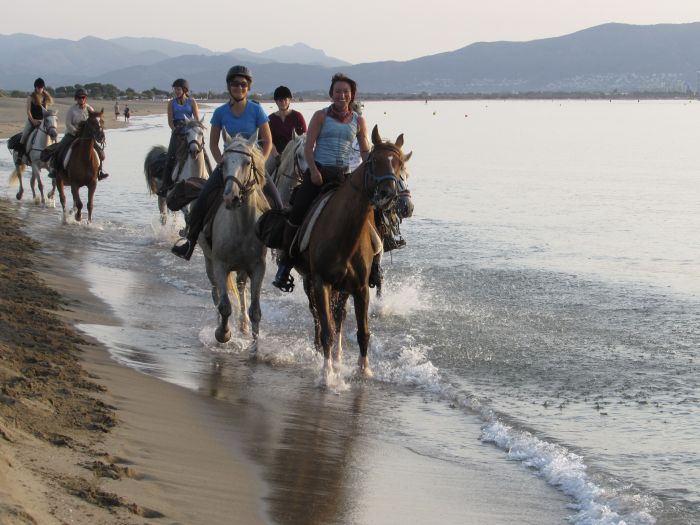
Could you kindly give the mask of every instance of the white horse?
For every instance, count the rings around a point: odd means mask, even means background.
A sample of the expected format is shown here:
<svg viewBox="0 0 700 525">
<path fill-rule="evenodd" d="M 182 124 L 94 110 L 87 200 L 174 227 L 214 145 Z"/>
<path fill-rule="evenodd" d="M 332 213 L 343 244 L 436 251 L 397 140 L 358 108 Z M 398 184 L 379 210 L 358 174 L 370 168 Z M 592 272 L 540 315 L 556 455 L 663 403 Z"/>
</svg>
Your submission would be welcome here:
<svg viewBox="0 0 700 525">
<path fill-rule="evenodd" d="M 57 135 L 57 112 L 53 110 L 44 110 L 42 123 L 31 132 L 27 139 L 25 155 L 20 157 L 15 149 L 13 153 L 13 160 L 15 168 L 10 175 L 10 184 L 19 183 L 19 190 L 16 195 L 17 201 L 22 198 L 24 191 L 22 180 L 22 173 L 27 165 L 31 165 L 32 175 L 30 181 L 30 185 L 35 204 L 45 204 L 44 190 L 41 178 L 41 169 L 49 169 L 49 165 L 41 160 L 41 153 L 49 145 L 55 143 Z M 35 182 L 38 187 L 40 198 L 35 191 Z"/>
<path fill-rule="evenodd" d="M 306 134 L 299 135 L 294 131 L 291 139 L 288 143 L 280 156 L 280 163 L 277 168 L 273 159 L 268 159 L 266 168 L 279 192 L 282 202 L 286 205 L 288 204 L 293 190 L 302 182 L 304 174 L 308 167 L 304 152 L 306 141 Z"/>
<path fill-rule="evenodd" d="M 257 341 L 261 316 L 260 293 L 265 271 L 267 249 L 255 235 L 255 225 L 262 214 L 270 208 L 262 190 L 265 183 L 264 162 L 261 151 L 257 146 L 255 136 L 246 139 L 239 135 L 231 138 L 223 129 L 223 136 L 225 145 L 221 167 L 224 180 L 224 201 L 219 207 L 211 225 L 211 245 L 205 232 L 201 233 L 198 240 L 205 256 L 206 271 L 212 286 L 212 297 L 220 315 L 220 324 L 215 333 L 218 342 L 227 342 L 232 335 L 227 323 L 232 311 L 228 294 L 229 272 L 236 272 L 237 292 L 240 309 L 240 333 L 247 334 L 251 322 L 253 338 Z M 250 282 L 250 305 L 247 312 L 245 290 L 248 278 Z"/>
<path fill-rule="evenodd" d="M 183 136 L 183 147 L 177 150 L 177 161 L 172 174 L 173 184 L 195 177 L 196 178 L 208 179 L 211 172 L 206 156 L 204 135 L 206 127 L 204 123 L 204 115 L 200 120 L 188 118 L 181 132 Z M 167 162 L 167 149 L 162 146 L 154 146 L 147 155 L 144 164 L 144 171 L 149 192 L 153 195 L 158 190 L 164 175 L 163 171 Z M 167 214 L 166 197 L 158 196 L 158 204 L 161 222 L 164 226 L 167 222 Z M 189 212 L 187 207 L 182 209 L 187 221 Z"/>
</svg>

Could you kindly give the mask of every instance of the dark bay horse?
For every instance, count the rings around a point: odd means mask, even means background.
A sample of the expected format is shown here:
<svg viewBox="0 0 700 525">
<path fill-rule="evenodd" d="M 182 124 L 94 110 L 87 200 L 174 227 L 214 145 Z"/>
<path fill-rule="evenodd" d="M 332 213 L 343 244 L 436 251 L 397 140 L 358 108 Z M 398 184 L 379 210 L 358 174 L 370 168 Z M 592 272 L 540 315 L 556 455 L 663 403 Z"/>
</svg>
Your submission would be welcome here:
<svg viewBox="0 0 700 525">
<path fill-rule="evenodd" d="M 330 354 L 336 337 L 341 332 L 347 299 L 352 295 L 357 325 L 357 340 L 360 348 L 359 367 L 366 376 L 371 376 L 367 354 L 370 334 L 368 321 L 369 293 L 368 281 L 374 255 L 381 250 L 381 239 L 376 232 L 374 222 L 374 207 L 384 210 L 394 206 L 399 192 L 400 179 L 405 159 L 402 151 L 403 135 L 399 136 L 395 143 L 382 141 L 375 125 L 372 134 L 373 148 L 368 157 L 331 196 L 319 216 L 310 236 L 307 249 L 303 249 L 297 258 L 296 268 L 304 277 L 304 285 L 311 309 L 315 314 L 316 339 L 324 349 L 324 380 L 327 385 L 333 370 Z M 339 349 L 333 359 L 337 362 L 341 358 Z"/>
<path fill-rule="evenodd" d="M 82 217 L 82 203 L 79 193 L 80 188 L 86 186 L 88 190 L 88 222 L 92 221 L 93 201 L 94 194 L 97 185 L 100 162 L 99 154 L 95 149 L 97 145 L 104 148 L 105 138 L 103 127 L 103 117 L 104 109 L 98 112 L 89 110 L 88 118 L 79 124 L 75 139 L 72 144 L 67 164 L 57 177 L 57 185 L 59 192 L 60 200 L 63 210 L 63 222 L 67 222 L 66 200 L 64 190 L 64 185 L 70 185 L 75 209 L 75 220 L 79 222 Z"/>
</svg>

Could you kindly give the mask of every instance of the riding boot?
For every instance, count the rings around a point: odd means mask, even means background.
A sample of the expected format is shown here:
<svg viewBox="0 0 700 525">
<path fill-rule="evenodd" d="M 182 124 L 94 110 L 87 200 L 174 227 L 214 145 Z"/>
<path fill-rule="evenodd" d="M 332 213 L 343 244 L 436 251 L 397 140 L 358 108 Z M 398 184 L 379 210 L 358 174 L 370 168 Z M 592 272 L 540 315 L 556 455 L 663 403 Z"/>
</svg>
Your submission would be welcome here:
<svg viewBox="0 0 700 525">
<path fill-rule="evenodd" d="M 374 257 L 372 264 L 368 281 L 369 288 L 381 287 L 382 282 L 383 278 L 383 271 L 380 264 L 381 260 L 381 254 L 379 254 Z"/>
<path fill-rule="evenodd" d="M 286 221 L 283 237 L 283 243 L 285 252 L 278 265 L 278 270 L 272 284 L 276 287 L 285 292 L 292 292 L 294 288 L 294 278 L 289 274 L 294 266 L 294 260 L 290 253 L 291 245 L 299 226 Z"/>
<path fill-rule="evenodd" d="M 199 201 L 196 201 L 190 213 L 186 242 L 172 247 L 171 252 L 177 256 L 189 261 L 192 255 L 200 233 L 204 226 L 204 217 L 206 214 L 206 209 L 202 209 L 197 205 Z"/>
<path fill-rule="evenodd" d="M 108 173 L 103 172 L 103 168 L 102 161 L 100 161 L 100 164 L 98 172 L 98 180 L 100 180 L 100 181 L 105 179 L 110 176 L 109 175 Z"/>
<path fill-rule="evenodd" d="M 166 166 L 165 165 L 162 181 L 156 193 L 159 197 L 166 197 L 168 192 L 173 186 L 172 179 L 172 172 L 175 166 L 176 162 L 175 156 L 168 156 Z"/>
</svg>

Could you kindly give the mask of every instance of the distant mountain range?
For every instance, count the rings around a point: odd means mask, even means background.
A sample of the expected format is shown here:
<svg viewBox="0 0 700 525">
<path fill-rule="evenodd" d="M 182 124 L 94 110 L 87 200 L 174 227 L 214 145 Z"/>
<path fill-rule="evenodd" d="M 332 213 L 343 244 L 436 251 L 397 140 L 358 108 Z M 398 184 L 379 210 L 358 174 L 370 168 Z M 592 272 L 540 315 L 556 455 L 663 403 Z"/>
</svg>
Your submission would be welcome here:
<svg viewBox="0 0 700 525">
<path fill-rule="evenodd" d="M 559 37 L 523 42 L 502 42 L 476 43 L 457 50 L 400 62 L 388 61 L 352 65 L 301 43 L 279 47 L 260 53 L 238 48 L 226 53 L 216 53 L 199 46 L 156 38 L 117 38 L 109 40 L 87 37 L 77 41 L 44 38 L 25 34 L 0 35 L 0 88 L 30 90 L 34 78 L 42 75 L 50 86 L 95 82 L 111 83 L 121 88 L 147 89 L 153 87 L 168 89 L 174 78 L 186 77 L 195 91 L 223 92 L 225 72 L 232 64 L 241 63 L 249 65 L 255 74 L 254 91 L 268 93 L 281 83 L 287 85 L 294 91 L 324 91 L 332 74 L 341 70 L 357 80 L 363 93 L 482 93 L 545 92 L 680 91 L 697 90 L 700 74 L 700 23 L 639 26 L 610 23 Z"/>
</svg>

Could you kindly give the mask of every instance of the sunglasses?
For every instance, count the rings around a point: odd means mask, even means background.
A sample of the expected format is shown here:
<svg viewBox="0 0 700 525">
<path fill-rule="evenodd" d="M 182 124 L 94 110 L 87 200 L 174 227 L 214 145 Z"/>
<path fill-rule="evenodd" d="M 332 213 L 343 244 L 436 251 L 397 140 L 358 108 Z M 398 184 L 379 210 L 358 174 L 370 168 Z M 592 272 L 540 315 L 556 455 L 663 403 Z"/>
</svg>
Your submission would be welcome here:
<svg viewBox="0 0 700 525">
<path fill-rule="evenodd" d="M 77 99 L 82 100 L 87 99 L 87 96 L 81 96 L 77 97 Z"/>
<path fill-rule="evenodd" d="M 237 87 L 244 88 L 248 88 L 248 86 L 247 82 L 239 81 L 231 81 L 229 84 L 230 87 Z"/>
</svg>

